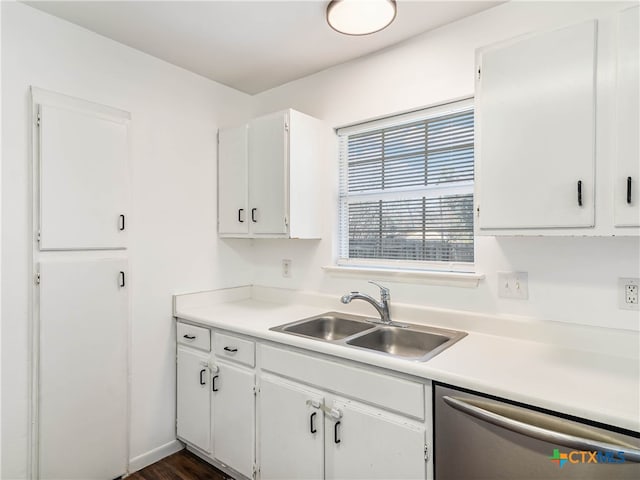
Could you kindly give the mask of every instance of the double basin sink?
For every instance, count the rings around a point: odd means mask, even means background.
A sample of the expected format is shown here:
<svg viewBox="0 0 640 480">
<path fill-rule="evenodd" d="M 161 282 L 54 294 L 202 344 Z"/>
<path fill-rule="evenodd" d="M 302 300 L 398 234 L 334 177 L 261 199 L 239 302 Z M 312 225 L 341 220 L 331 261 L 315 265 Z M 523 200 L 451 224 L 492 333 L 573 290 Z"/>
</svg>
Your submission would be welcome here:
<svg viewBox="0 0 640 480">
<path fill-rule="evenodd" d="M 424 362 L 441 352 L 468 334 L 464 332 L 420 325 L 399 323 L 383 324 L 365 317 L 334 312 L 329 312 L 320 315 L 271 328 L 270 330 L 313 339 L 326 342 L 369 351 L 407 360 Z"/>
</svg>

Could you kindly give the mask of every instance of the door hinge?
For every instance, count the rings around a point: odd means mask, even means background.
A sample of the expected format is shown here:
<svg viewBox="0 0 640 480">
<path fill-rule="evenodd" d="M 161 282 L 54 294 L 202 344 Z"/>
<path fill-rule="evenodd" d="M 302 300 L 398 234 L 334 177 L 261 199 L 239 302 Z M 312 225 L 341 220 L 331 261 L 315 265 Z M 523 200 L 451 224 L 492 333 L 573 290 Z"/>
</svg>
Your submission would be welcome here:
<svg viewBox="0 0 640 480">
<path fill-rule="evenodd" d="M 41 281 L 41 276 L 39 272 L 35 274 L 35 283 L 36 285 L 40 285 Z"/>
<path fill-rule="evenodd" d="M 285 215 L 284 219 L 284 223 L 285 227 L 289 227 L 288 219 Z"/>
<path fill-rule="evenodd" d="M 41 234 L 40 230 L 39 230 L 36 235 L 36 240 L 39 244 L 41 240 Z"/>
<path fill-rule="evenodd" d="M 41 125 L 41 117 L 39 112 L 38 111 L 36 118 L 36 126 L 40 127 L 39 126 Z"/>
<path fill-rule="evenodd" d="M 254 465 L 256 464 L 252 465 L 252 478 L 256 479 L 258 475 L 259 470 L 257 466 L 258 465 Z"/>
<path fill-rule="evenodd" d="M 477 205 L 476 212 L 477 217 L 479 217 L 480 213 L 480 207 L 478 206 Z"/>
<path fill-rule="evenodd" d="M 481 67 L 478 67 L 477 74 L 477 79 L 480 80 L 481 76 Z"/>
<path fill-rule="evenodd" d="M 253 393 L 255 397 L 259 392 L 259 388 L 260 387 L 256 386 L 251 387 L 253 388 Z"/>
<path fill-rule="evenodd" d="M 424 447 L 424 456 L 425 462 L 429 461 L 430 454 L 429 453 L 429 448 L 428 444 L 425 444 Z"/>
<path fill-rule="evenodd" d="M 289 126 L 288 122 L 285 122 L 284 125 L 284 129 L 287 133 L 289 130 Z"/>
</svg>

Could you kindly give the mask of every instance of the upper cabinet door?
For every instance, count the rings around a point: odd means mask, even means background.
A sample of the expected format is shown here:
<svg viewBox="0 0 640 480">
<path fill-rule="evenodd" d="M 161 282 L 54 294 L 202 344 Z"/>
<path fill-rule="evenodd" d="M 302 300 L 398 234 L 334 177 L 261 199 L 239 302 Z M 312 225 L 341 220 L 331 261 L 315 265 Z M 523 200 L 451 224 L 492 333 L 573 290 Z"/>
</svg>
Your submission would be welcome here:
<svg viewBox="0 0 640 480">
<path fill-rule="evenodd" d="M 640 7 L 634 7 L 620 12 L 618 22 L 617 90 L 616 94 L 617 104 L 617 166 L 614 176 L 614 221 L 616 226 L 640 226 L 640 140 L 638 132 L 640 132 L 640 102 L 639 98 L 640 82 L 639 70 L 640 44 Z"/>
<path fill-rule="evenodd" d="M 249 218 L 252 232 L 256 234 L 287 234 L 288 176 L 288 116 L 284 111 L 252 120 L 249 124 Z"/>
<path fill-rule="evenodd" d="M 220 234 L 249 234 L 250 213 L 247 208 L 248 202 L 248 191 L 247 180 L 248 176 L 247 135 L 248 127 L 245 125 L 235 128 L 219 129 L 218 140 L 218 229 Z"/>
<path fill-rule="evenodd" d="M 591 21 L 558 30 L 504 43 L 481 51 L 479 56 L 478 105 L 478 138 L 479 164 L 478 187 L 480 212 L 479 229 L 526 229 L 564 227 L 592 227 L 594 223 L 594 205 L 596 62 L 596 21 Z"/>
<path fill-rule="evenodd" d="M 128 121 L 99 114 L 47 105 L 40 105 L 39 181 L 40 250 L 110 249 L 126 248 L 127 243 L 128 167 Z"/>
</svg>

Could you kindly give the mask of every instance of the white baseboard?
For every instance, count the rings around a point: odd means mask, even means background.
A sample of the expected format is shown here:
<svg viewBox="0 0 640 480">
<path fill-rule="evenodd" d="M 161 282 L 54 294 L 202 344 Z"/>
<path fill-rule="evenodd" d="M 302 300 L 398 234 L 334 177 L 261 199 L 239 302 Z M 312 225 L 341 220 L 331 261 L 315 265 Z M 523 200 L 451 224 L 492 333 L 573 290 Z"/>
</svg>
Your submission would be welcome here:
<svg viewBox="0 0 640 480">
<path fill-rule="evenodd" d="M 133 473 L 166 457 L 183 449 L 184 445 L 178 440 L 174 440 L 134 458 L 130 459 L 129 466 L 129 474 Z"/>
</svg>

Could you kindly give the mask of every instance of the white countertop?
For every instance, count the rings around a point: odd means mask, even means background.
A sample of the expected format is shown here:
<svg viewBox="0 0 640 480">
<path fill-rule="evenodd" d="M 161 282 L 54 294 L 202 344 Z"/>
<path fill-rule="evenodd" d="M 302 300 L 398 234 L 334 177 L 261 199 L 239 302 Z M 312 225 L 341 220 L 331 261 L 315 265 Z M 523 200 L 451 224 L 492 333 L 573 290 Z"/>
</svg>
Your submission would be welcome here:
<svg viewBox="0 0 640 480">
<path fill-rule="evenodd" d="M 470 331 L 467 336 L 427 362 L 414 362 L 395 358 L 380 354 L 269 330 L 273 327 L 337 309 L 310 303 L 277 303 L 252 299 L 229 299 L 229 301 L 207 305 L 196 302 L 175 303 L 174 314 L 178 318 L 201 324 L 338 357 L 482 392 L 539 407 L 634 431 L 640 432 L 640 365 L 637 359 L 537 342 Z M 352 313 L 352 308 L 339 309 L 346 313 Z"/>
</svg>

